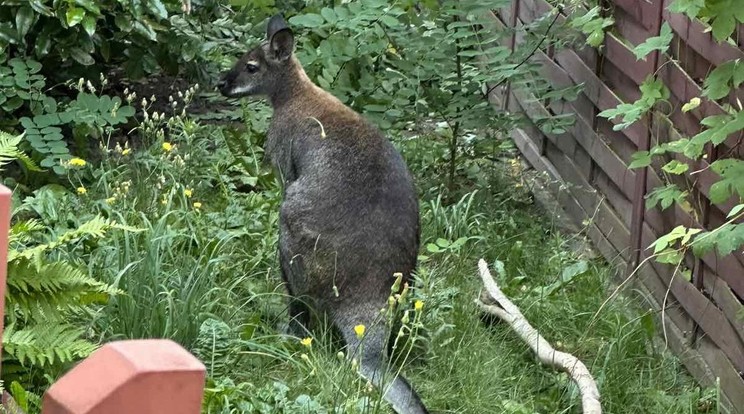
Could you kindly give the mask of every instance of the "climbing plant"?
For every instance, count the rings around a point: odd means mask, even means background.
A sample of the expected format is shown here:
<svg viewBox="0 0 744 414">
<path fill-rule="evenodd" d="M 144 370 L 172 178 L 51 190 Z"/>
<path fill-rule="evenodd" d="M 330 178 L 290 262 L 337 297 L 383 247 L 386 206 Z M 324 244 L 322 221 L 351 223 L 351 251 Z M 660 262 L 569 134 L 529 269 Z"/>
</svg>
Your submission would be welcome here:
<svg viewBox="0 0 744 414">
<path fill-rule="evenodd" d="M 701 120 L 702 130 L 694 135 L 655 144 L 649 150 L 635 153 L 629 168 L 647 168 L 655 160 L 668 156 L 663 163 L 663 184 L 648 193 L 646 207 L 650 208 L 660 205 L 662 211 L 676 205 L 694 215 L 694 193 L 680 186 L 674 176 L 691 175 L 690 166 L 695 162 L 707 159 L 706 147 L 717 148 L 731 137 L 740 137 L 744 130 L 744 109 L 740 101 L 731 99 L 744 82 L 744 62 L 737 59 L 718 65 L 703 79 L 701 96 L 693 98 L 678 109 L 684 112 L 695 110 L 705 100 L 716 103 L 723 109 L 722 113 L 707 116 Z M 718 175 L 718 179 L 710 188 L 708 196 L 712 203 L 719 204 L 731 201 L 736 205 L 730 211 L 724 224 L 708 230 L 679 226 L 651 243 L 656 260 L 665 263 L 680 265 L 687 251 L 691 249 L 695 255 L 700 256 L 714 250 L 721 255 L 726 255 L 744 246 L 744 225 L 740 222 L 744 214 L 744 160 L 734 158 L 716 159 L 706 167 Z M 736 44 L 732 38 L 738 24 L 744 23 L 744 8 L 739 0 L 676 0 L 667 7 L 671 13 L 682 13 L 691 19 L 697 19 L 708 25 L 714 40 Z M 614 125 L 615 130 L 627 128 L 646 115 L 666 118 L 665 110 L 669 92 L 657 74 L 652 74 L 640 86 L 640 99 L 601 112 L 598 116 L 621 120 Z M 641 60 L 653 51 L 666 52 L 673 38 L 671 27 L 664 22 L 658 36 L 651 37 L 633 49 L 635 56 Z"/>
</svg>

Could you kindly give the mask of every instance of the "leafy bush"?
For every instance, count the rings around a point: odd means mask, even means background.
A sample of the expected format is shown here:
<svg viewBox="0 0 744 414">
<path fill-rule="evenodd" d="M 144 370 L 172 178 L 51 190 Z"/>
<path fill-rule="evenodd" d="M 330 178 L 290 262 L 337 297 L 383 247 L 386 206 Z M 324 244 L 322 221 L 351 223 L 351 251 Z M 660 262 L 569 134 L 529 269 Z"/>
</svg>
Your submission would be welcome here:
<svg viewBox="0 0 744 414">
<path fill-rule="evenodd" d="M 7 297 L 5 308 L 5 330 L 3 338 L 3 379 L 22 379 L 26 381 L 37 376 L 43 378 L 42 373 L 58 372 L 68 363 L 86 356 L 98 346 L 87 337 L 89 333 L 79 324 L 73 321 L 91 312 L 93 304 L 103 303 L 118 292 L 114 288 L 95 279 L 74 262 L 59 258 L 59 253 L 69 248 L 101 238 L 108 232 L 115 229 L 129 231 L 133 229 L 99 217 L 95 217 L 70 230 L 54 235 L 49 233 L 42 220 L 35 219 L 19 220 L 10 228 L 8 262 Z M 29 204 L 53 189 L 43 188 L 35 192 L 37 198 L 31 198 L 16 211 L 16 215 L 29 210 Z"/>
</svg>

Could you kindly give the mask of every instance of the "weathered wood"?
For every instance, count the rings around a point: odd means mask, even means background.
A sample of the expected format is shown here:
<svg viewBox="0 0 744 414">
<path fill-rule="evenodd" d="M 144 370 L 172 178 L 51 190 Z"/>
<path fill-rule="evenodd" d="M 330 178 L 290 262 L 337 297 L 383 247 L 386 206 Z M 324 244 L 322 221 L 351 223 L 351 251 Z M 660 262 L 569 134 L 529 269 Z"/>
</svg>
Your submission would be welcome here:
<svg viewBox="0 0 744 414">
<path fill-rule="evenodd" d="M 592 101 L 599 110 L 614 108 L 622 102 L 610 88 L 600 80 L 598 76 L 580 59 L 576 53 L 568 49 L 564 49 L 555 54 L 555 60 L 575 82 L 584 84 L 584 95 Z M 621 133 L 637 146 L 645 132 L 645 127 L 639 122 L 621 131 Z M 612 123 L 618 123 L 614 119 Z"/>
<path fill-rule="evenodd" d="M 716 66 L 728 61 L 736 59 L 744 59 L 744 51 L 736 48 L 726 43 L 717 43 L 713 38 L 711 32 L 707 31 L 704 25 L 697 21 L 692 21 L 686 16 L 682 14 L 672 13 L 665 9 L 664 12 L 664 19 L 668 22 L 675 33 L 687 44 L 707 60 Z"/>
<path fill-rule="evenodd" d="M 744 371 L 744 345 L 719 308 L 709 300 L 688 281 L 684 279 L 682 275 L 674 274 L 675 270 L 673 266 L 660 264 L 651 259 L 648 263 L 655 268 L 662 281 L 669 287 L 674 296 L 696 323 L 700 325 L 712 341 L 716 343 L 738 369 Z M 659 236 L 651 232 L 645 232 L 643 242 L 645 246 L 649 244 Z M 644 249 L 641 253 L 641 261 L 649 257 L 651 252 Z"/>
<path fill-rule="evenodd" d="M 614 0 L 613 3 L 616 7 L 615 12 L 620 8 L 644 27 L 651 36 L 655 36 L 659 29 L 659 23 L 657 16 L 659 5 L 662 0 L 645 0 L 641 1 L 633 0 Z"/>
<path fill-rule="evenodd" d="M 714 228 L 722 223 L 736 199 L 708 207 L 709 189 L 720 178 L 708 167 L 716 153 L 708 149 L 708 159 L 691 161 L 676 153 L 655 160 L 650 169 L 629 171 L 627 167 L 633 153 L 648 146 L 650 142 L 666 142 L 693 135 L 701 130 L 700 119 L 723 112 L 719 104 L 703 99 L 700 107 L 685 113 L 680 111 L 681 105 L 702 94 L 701 81 L 715 65 L 744 56 L 744 50 L 715 43 L 699 22 L 691 22 L 684 16 L 670 14 L 666 9 L 671 0 L 636 1 L 613 0 L 606 4 L 614 5 L 618 37 L 612 33 L 607 34 L 604 49 L 604 63 L 588 66 L 577 51 L 563 50 L 554 53 L 537 53 L 535 59 L 543 66 L 542 75 L 558 88 L 583 83 L 585 87 L 580 99 L 574 102 L 551 100 L 542 105 L 521 91 L 512 92 L 513 110 L 522 112 L 534 121 L 551 114 L 576 113 L 576 123 L 563 134 L 544 134 L 529 122 L 525 131 L 512 131 L 512 137 L 532 165 L 556 178 L 556 184 L 549 186 L 568 215 L 578 223 L 587 223 L 586 232 L 605 257 L 628 267 L 631 231 L 628 225 L 628 203 L 633 200 L 636 247 L 644 247 L 677 225 Z M 667 297 L 666 322 L 671 346 L 694 375 L 705 385 L 712 385 L 715 377 L 721 377 L 724 411 L 735 412 L 744 405 L 744 383 L 736 371 L 744 369 L 744 327 L 738 316 L 744 306 L 740 301 L 744 294 L 744 255 L 739 252 L 719 258 L 713 251 L 698 261 L 691 255 L 686 256 L 684 265 L 694 269 L 697 286 L 678 275 L 673 277 L 670 267 L 652 261 L 641 267 L 636 277 L 653 297 L 657 306 Z M 621 131 L 611 131 L 612 122 L 594 117 L 597 112 L 640 98 L 638 85 L 655 72 L 671 91 L 668 105 L 660 108 L 668 116 L 644 119 Z M 677 205 L 663 212 L 657 208 L 645 211 L 643 187 L 653 188 L 661 184 L 661 166 L 670 159 L 688 163 L 691 170 L 672 179 L 692 192 L 693 209 L 687 212 Z M 626 44 L 639 44 L 650 35 L 656 35 L 664 19 L 668 19 L 676 35 L 669 52 L 674 60 L 663 59 L 656 51 L 639 62 Z M 524 0 L 518 14 L 525 25 L 550 10 L 545 0 Z M 744 157 L 744 150 L 735 146 L 739 137 L 728 137 L 717 153 L 734 157 Z M 706 332 L 699 342 L 699 351 L 688 347 L 697 325 Z M 651 252 L 644 250 L 638 258 L 645 258 Z"/>
<path fill-rule="evenodd" d="M 638 60 L 629 48 L 612 33 L 607 33 L 605 38 L 606 40 L 605 44 L 606 48 L 605 57 L 611 62 L 624 74 L 629 78 L 634 81 L 636 85 L 640 85 L 650 74 L 654 73 L 655 69 L 653 56 L 655 53 L 646 56 L 644 59 Z"/>
</svg>

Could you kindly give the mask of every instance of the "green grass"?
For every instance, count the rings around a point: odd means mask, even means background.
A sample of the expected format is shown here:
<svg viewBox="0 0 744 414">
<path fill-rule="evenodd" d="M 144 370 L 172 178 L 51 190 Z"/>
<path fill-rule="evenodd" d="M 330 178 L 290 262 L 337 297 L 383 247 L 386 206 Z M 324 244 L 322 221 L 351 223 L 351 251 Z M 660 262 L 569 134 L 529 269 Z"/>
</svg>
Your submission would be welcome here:
<svg viewBox="0 0 744 414">
<path fill-rule="evenodd" d="M 127 156 L 110 155 L 99 168 L 78 171 L 71 182 L 91 182 L 88 194 L 78 197 L 72 209 L 79 218 L 99 213 L 142 231 L 112 234 L 95 246 L 74 250 L 88 264 L 90 273 L 123 291 L 95 310 L 88 325 L 90 336 L 104 341 L 127 338 L 168 337 L 191 349 L 208 367 L 205 413 L 389 413 L 378 392 L 357 376 L 351 362 L 337 355 L 338 349 L 329 332 L 315 332 L 311 348 L 280 332 L 286 321 L 286 295 L 280 281 L 276 253 L 279 188 L 275 180 L 260 170 L 260 151 L 232 154 L 227 148 L 236 135 L 219 128 L 182 119 L 172 125 L 168 138 L 178 148 L 171 153 L 162 149 L 162 137 L 152 136 L 143 148 Z M 474 303 L 481 290 L 476 261 L 484 257 L 505 292 L 548 341 L 583 360 L 598 381 L 605 413 L 697 413 L 700 400 L 715 400 L 715 392 L 700 390 L 672 356 L 655 339 L 653 315 L 641 313 L 633 302 L 618 296 L 598 315 L 594 315 L 609 295 L 612 270 L 604 261 L 586 258 L 570 250 L 575 236 L 558 233 L 533 205 L 528 192 L 515 182 L 510 166 L 479 159 L 461 159 L 456 192 L 445 192 L 441 176 L 445 163 L 440 158 L 442 144 L 435 135 L 402 140 L 399 145 L 413 170 L 421 194 L 422 250 L 413 299 L 424 301 L 422 313 L 412 313 L 417 334 L 403 338 L 396 356 L 403 361 L 401 368 L 433 413 L 580 413 L 580 397 L 566 375 L 541 366 L 527 348 L 504 324 L 483 316 Z M 247 134 L 254 148 L 260 145 L 259 135 Z"/>
<path fill-rule="evenodd" d="M 431 171 L 415 170 L 422 195 L 423 247 L 415 297 L 425 302 L 420 335 L 415 338 L 415 346 L 402 368 L 433 412 L 462 413 L 580 413 L 580 397 L 566 375 L 541 366 L 522 342 L 502 323 L 483 317 L 473 302 L 481 290 L 476 264 L 479 258 L 504 264 L 498 282 L 542 335 L 559 348 L 577 355 L 586 363 L 598 382 L 606 413 L 697 413 L 700 401 L 715 396 L 710 391 L 703 393 L 681 367 L 678 361 L 654 341 L 653 315 L 641 313 L 633 302 L 618 296 L 595 318 L 595 314 L 609 294 L 611 269 L 604 261 L 586 259 L 571 251 L 571 235 L 559 234 L 529 201 L 529 194 L 508 178 L 501 165 L 478 161 L 478 177 L 461 176 L 461 193 L 442 197 L 442 184 Z M 311 349 L 304 348 L 294 339 L 277 336 L 270 326 L 261 326 L 265 336 L 256 335 L 236 345 L 247 358 L 244 372 L 232 369 L 212 378 L 216 387 L 209 397 L 208 412 L 332 412 L 331 407 L 342 407 L 340 412 L 388 412 L 379 402 L 379 394 L 357 378 L 348 362 L 339 359 L 326 333 L 317 333 Z M 404 146 L 406 157 L 416 157 L 416 150 L 430 142 L 428 137 Z M 558 283 L 561 272 L 570 267 L 583 269 L 567 283 Z M 286 317 L 280 307 L 273 307 L 272 323 Z M 224 385 L 225 375 L 229 376 L 234 387 Z M 234 406 L 250 401 L 240 409 Z M 544 287 L 552 287 L 546 296 Z"/>
</svg>

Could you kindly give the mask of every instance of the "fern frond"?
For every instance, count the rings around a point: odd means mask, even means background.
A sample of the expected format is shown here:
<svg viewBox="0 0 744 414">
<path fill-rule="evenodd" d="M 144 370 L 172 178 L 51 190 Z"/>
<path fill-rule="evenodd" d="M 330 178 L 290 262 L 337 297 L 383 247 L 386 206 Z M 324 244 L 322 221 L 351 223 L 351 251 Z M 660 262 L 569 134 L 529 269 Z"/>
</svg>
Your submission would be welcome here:
<svg viewBox="0 0 744 414">
<path fill-rule="evenodd" d="M 8 261 L 12 261 L 18 258 L 25 258 L 40 263 L 42 254 L 49 251 L 64 245 L 72 243 L 81 239 L 89 237 L 97 239 L 103 237 L 107 231 L 114 229 L 132 232 L 138 232 L 143 231 L 134 227 L 123 225 L 109 219 L 105 219 L 99 215 L 80 225 L 78 228 L 69 230 L 61 234 L 54 240 L 45 244 L 40 244 L 36 246 L 22 250 L 11 250 L 8 255 Z"/>
<path fill-rule="evenodd" d="M 3 166 L 15 160 L 20 161 L 27 169 L 34 171 L 42 171 L 25 153 L 18 149 L 18 147 L 22 140 L 24 135 L 14 136 L 0 130 L 0 171 L 3 171 Z"/>
<path fill-rule="evenodd" d="M 42 222 L 37 219 L 32 219 L 28 220 L 22 221 L 16 223 L 10 228 L 9 235 L 9 243 L 12 245 L 17 243 L 22 244 L 28 242 L 33 234 L 42 230 L 46 228 L 45 227 Z"/>
<path fill-rule="evenodd" d="M 13 314 L 27 321 L 44 321 L 48 323 L 63 318 L 66 312 L 94 302 L 105 303 L 109 297 L 121 293 L 110 285 L 99 282 L 82 271 L 65 262 L 55 262 L 38 265 L 25 258 L 21 258 L 9 263 L 8 268 L 7 291 L 7 308 L 9 316 Z"/>
<path fill-rule="evenodd" d="M 24 365 L 29 364 L 41 367 L 74 361 L 89 355 L 96 349 L 97 345 L 81 338 L 84 330 L 65 324 L 42 324 L 26 326 L 18 330 L 14 323 L 5 328 L 3 335 L 3 351 L 10 357 L 15 359 Z"/>
</svg>

